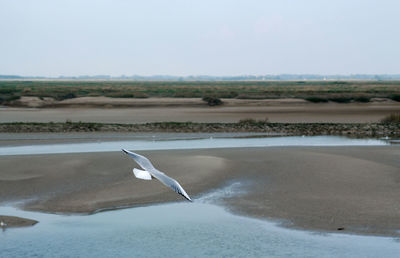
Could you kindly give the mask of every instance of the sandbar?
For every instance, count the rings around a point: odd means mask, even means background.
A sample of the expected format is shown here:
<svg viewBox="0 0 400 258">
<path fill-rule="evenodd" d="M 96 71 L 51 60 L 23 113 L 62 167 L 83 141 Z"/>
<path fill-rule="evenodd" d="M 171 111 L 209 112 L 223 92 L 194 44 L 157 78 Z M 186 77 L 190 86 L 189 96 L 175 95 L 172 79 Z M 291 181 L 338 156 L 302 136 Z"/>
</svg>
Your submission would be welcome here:
<svg viewBox="0 0 400 258">
<path fill-rule="evenodd" d="M 150 158 L 156 167 L 178 180 L 187 191 L 195 200 L 208 192 L 236 182 L 242 183 L 240 193 L 222 199 L 219 203 L 236 213 L 263 219 L 270 219 L 289 227 L 326 232 L 343 232 L 392 236 L 398 236 L 400 228 L 400 210 L 397 205 L 400 198 L 400 146 L 301 147 L 280 147 L 190 150 L 142 151 L 140 153 Z M 59 213 L 91 213 L 121 207 L 133 207 L 173 201 L 186 201 L 178 195 L 155 180 L 149 181 L 138 180 L 132 175 L 133 161 L 121 152 L 4 156 L 0 157 L 0 202 L 5 203 L 24 201 L 21 208 L 29 210 Z"/>
<path fill-rule="evenodd" d="M 38 223 L 38 221 L 30 219 L 12 216 L 1 216 L 0 214 L 0 221 L 4 223 L 3 226 L 0 227 L 2 230 L 6 230 L 8 228 L 23 227 L 27 227 L 32 226 Z"/>
</svg>

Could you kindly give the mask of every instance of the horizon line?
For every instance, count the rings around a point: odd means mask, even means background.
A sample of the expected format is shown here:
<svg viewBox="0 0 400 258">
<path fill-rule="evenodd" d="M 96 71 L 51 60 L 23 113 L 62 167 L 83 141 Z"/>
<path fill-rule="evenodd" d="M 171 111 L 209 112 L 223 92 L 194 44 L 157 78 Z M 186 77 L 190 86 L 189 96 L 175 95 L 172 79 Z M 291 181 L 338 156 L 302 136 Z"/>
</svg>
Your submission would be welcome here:
<svg viewBox="0 0 400 258">
<path fill-rule="evenodd" d="M 400 80 L 400 74 L 310 74 L 299 74 L 284 73 L 280 74 L 276 74 L 254 75 L 250 74 L 217 76 L 211 75 L 187 75 L 183 76 L 175 75 L 121 75 L 117 76 L 97 74 L 99 75 L 85 75 L 69 76 L 65 75 L 53 76 L 30 76 L 0 74 L 0 80 L 21 80 L 32 79 L 41 80 L 39 79 L 48 80 L 122 80 L 174 80 L 178 81 L 183 80 L 247 80 L 261 80 L 259 81 L 268 80 L 338 80 L 342 79 L 359 80 Z"/>
</svg>

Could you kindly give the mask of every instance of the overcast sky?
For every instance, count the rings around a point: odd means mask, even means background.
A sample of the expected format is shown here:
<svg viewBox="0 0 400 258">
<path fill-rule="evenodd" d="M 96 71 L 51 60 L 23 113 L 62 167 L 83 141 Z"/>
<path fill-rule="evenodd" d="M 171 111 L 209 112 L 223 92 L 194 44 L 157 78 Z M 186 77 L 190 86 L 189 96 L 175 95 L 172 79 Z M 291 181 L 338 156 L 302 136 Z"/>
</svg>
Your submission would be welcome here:
<svg viewBox="0 0 400 258">
<path fill-rule="evenodd" d="M 400 73 L 400 0 L 204 0 L 47 0 L 0 0 L 0 74 L 10 74 L 40 76 L 65 76 L 106 74 L 115 76 L 122 75 L 157 75 L 161 74 L 176 75 L 255 75 L 288 73 L 337 74 L 347 74 L 362 73 L 367 74 Z"/>
</svg>

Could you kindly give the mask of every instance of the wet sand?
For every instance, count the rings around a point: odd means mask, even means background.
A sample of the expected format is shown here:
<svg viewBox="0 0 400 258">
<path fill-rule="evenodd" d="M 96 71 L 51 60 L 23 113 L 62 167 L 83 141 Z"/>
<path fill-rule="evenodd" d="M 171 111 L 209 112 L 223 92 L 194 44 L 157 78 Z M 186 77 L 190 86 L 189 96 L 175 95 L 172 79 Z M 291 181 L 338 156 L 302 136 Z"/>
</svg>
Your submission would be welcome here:
<svg viewBox="0 0 400 258">
<path fill-rule="evenodd" d="M 38 221 L 25 218 L 18 217 L 12 216 L 1 216 L 0 214 L 0 221 L 6 224 L 1 227 L 0 227 L 2 230 L 6 230 L 7 228 L 24 227 L 32 226 L 38 223 Z"/>
<path fill-rule="evenodd" d="M 192 197 L 196 199 L 206 192 L 236 182 L 241 182 L 241 190 L 239 195 L 222 199 L 223 204 L 234 212 L 259 218 L 276 220 L 288 226 L 304 229 L 332 232 L 342 228 L 344 232 L 395 236 L 399 234 L 400 226 L 400 211 L 398 204 L 400 197 L 400 146 L 371 146 L 369 147 L 280 147 L 196 150 L 148 151 L 139 152 L 150 158 L 156 167 L 178 180 Z M 134 178 L 131 172 L 134 165 L 133 161 L 121 152 L 101 153 L 9 156 L 0 156 L 0 199 L 2 203 L 25 200 L 24 209 L 51 212 L 74 213 L 89 213 L 124 206 L 138 206 L 170 201 L 184 201 L 182 198 L 155 180 L 143 181 Z"/>
</svg>

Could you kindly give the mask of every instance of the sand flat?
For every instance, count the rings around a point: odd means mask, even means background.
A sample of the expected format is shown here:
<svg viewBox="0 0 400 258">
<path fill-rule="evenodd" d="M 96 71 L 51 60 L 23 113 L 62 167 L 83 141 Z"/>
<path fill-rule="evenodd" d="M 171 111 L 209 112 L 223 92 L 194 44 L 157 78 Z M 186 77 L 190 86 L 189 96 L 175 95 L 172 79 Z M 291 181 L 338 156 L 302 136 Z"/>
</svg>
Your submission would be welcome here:
<svg viewBox="0 0 400 258">
<path fill-rule="evenodd" d="M 0 221 L 6 224 L 0 228 L 2 228 L 2 230 L 6 230 L 8 228 L 22 227 L 26 227 L 35 225 L 38 221 L 25 218 L 18 217 L 12 216 L 1 216 L 0 214 Z"/>
<path fill-rule="evenodd" d="M 244 103 L 228 104 L 216 107 L 200 106 L 176 106 L 164 104 L 158 104 L 153 100 L 147 105 L 129 107 L 107 108 L 91 107 L 93 108 L 75 106 L 54 108 L 16 108 L 4 107 L 0 108 L 0 123 L 11 122 L 59 122 L 72 121 L 76 122 L 80 121 L 106 123 L 139 123 L 173 121 L 180 122 L 192 121 L 193 122 L 237 122 L 241 119 L 251 118 L 264 120 L 267 117 L 271 122 L 294 123 L 330 122 L 333 123 L 355 123 L 378 122 L 388 114 L 400 112 L 400 102 L 354 103 L 343 104 L 327 103 L 322 104 L 316 103 L 281 102 L 275 101 L 263 102 L 259 102 L 248 105 Z M 180 101 L 174 99 L 175 103 L 180 103 Z"/>
<path fill-rule="evenodd" d="M 221 201 L 235 212 L 260 218 L 277 219 L 297 228 L 327 231 L 335 231 L 343 227 L 344 231 L 366 234 L 397 235 L 395 231 L 400 229 L 400 211 L 397 206 L 400 195 L 400 146 L 378 146 L 354 147 L 281 147 L 195 150 L 144 151 L 140 152 L 150 158 L 158 168 L 179 181 L 191 196 L 195 198 L 206 192 L 223 186 L 230 182 L 244 182 L 240 195 L 226 198 Z M 4 202 L 30 199 L 25 205 L 24 209 L 52 212 L 69 212 L 88 213 L 120 206 L 135 206 L 170 201 L 185 201 L 179 196 L 155 180 L 149 182 L 136 179 L 131 173 L 134 163 L 121 152 L 104 153 L 4 156 L 0 158 L 0 200 Z M 1 174 L 7 175 L 8 172 L 14 174 L 16 181 L 1 180 Z M 18 180 L 18 175 L 28 176 L 30 172 L 38 177 Z"/>
</svg>

